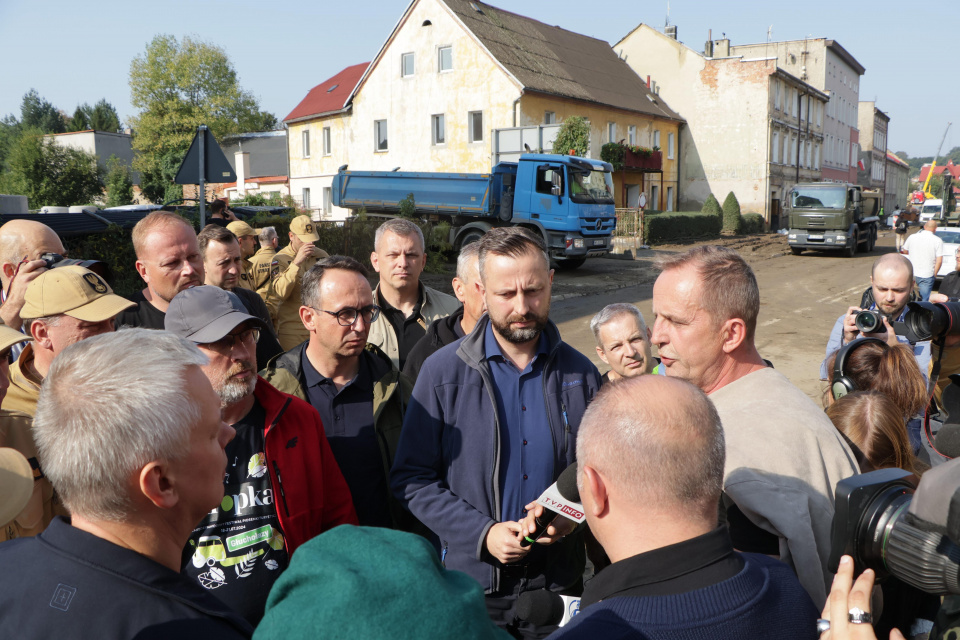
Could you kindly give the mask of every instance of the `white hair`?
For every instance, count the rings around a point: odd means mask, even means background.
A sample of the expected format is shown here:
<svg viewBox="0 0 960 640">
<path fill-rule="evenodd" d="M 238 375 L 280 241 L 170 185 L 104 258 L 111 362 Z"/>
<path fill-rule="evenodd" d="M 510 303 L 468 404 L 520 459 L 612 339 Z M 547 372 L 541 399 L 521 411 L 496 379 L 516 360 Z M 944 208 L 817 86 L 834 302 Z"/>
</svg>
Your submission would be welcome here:
<svg viewBox="0 0 960 640">
<path fill-rule="evenodd" d="M 473 279 L 477 279 L 479 275 L 479 258 L 480 242 L 478 241 L 463 246 L 460 251 L 457 260 L 456 277 L 463 282 L 467 282 Z"/>
<path fill-rule="evenodd" d="M 393 218 L 385 222 L 378 227 L 375 233 L 375 251 L 379 251 L 380 243 L 382 237 L 385 232 L 390 232 L 403 237 L 409 237 L 415 235 L 419 240 L 421 247 L 421 252 L 426 250 L 423 232 L 419 226 L 412 221 L 401 218 Z"/>
<path fill-rule="evenodd" d="M 190 367 L 206 365 L 208 360 L 195 345 L 169 332 L 141 329 L 124 329 L 83 340 L 66 348 L 54 361 L 41 387 L 33 429 L 44 471 L 70 512 L 94 520 L 121 521 L 127 517 L 131 503 L 128 488 L 131 476 L 149 462 L 157 460 L 175 461 L 188 453 L 192 430 L 201 417 L 202 405 L 189 396 L 185 378 Z"/>
<path fill-rule="evenodd" d="M 260 233 L 258 236 L 259 243 L 263 246 L 267 246 L 271 244 L 278 236 L 274 227 L 270 226 L 262 228 Z"/>
<path fill-rule="evenodd" d="M 626 303 L 613 303 L 605 307 L 594 316 L 590 322 L 590 327 L 595 337 L 598 346 L 602 349 L 604 348 L 599 336 L 600 329 L 606 324 L 622 315 L 632 315 L 635 319 L 639 328 L 645 339 L 647 328 L 642 313 L 636 306 Z"/>
</svg>

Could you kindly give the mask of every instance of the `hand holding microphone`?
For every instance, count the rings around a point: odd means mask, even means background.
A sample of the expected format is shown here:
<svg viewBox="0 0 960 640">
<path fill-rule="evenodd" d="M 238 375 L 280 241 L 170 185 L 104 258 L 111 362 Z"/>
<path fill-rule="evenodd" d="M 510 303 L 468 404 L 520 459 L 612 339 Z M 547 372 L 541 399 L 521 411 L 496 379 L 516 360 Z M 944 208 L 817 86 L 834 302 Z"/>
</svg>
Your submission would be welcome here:
<svg viewBox="0 0 960 640">
<path fill-rule="evenodd" d="M 526 548 L 535 542 L 542 545 L 549 545 L 573 531 L 579 522 L 583 520 L 584 516 L 576 481 L 577 475 L 577 466 L 575 462 L 562 472 L 555 483 L 546 490 L 537 501 L 526 505 L 527 516 L 521 523 L 522 527 L 520 545 Z"/>
</svg>

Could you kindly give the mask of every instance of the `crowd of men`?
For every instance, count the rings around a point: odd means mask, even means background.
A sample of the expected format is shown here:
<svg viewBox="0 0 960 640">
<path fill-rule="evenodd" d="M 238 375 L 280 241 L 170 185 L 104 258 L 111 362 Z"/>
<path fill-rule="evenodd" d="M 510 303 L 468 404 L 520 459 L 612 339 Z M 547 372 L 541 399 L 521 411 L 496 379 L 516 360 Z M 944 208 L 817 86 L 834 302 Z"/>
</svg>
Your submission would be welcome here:
<svg viewBox="0 0 960 640">
<path fill-rule="evenodd" d="M 605 373 L 563 339 L 550 314 L 553 273 L 541 236 L 519 227 L 495 228 L 459 252 L 452 297 L 420 282 L 427 255 L 422 231 L 410 220 L 390 219 L 377 230 L 371 261 L 377 282 L 358 260 L 322 251 L 314 221 L 294 217 L 284 249 L 274 228 L 258 229 L 225 213 L 198 233 L 183 217 L 161 211 L 148 214 L 131 232 L 143 289 L 126 301 L 102 277 L 80 266 L 49 267 L 39 256 L 64 251 L 57 234 L 38 222 L 17 220 L 0 227 L 0 391 L 0 477 L 5 499 L 0 563 L 13 578 L 0 586 L 0 621 L 23 637 L 186 637 L 314 637 L 324 628 L 355 637 L 638 637 L 651 628 L 670 638 L 816 637 L 816 613 L 825 606 L 833 577 L 827 566 L 836 482 L 859 472 L 852 450 L 821 409 L 760 356 L 755 341 L 760 292 L 750 266 L 733 250 L 703 246 L 663 260 L 653 291 L 654 323 L 649 327 L 635 306 L 619 303 L 600 309 L 590 323 Z M 895 318 L 905 304 L 899 281 L 913 276 L 901 262 L 877 261 L 868 300 Z M 538 498 L 574 465 L 584 521 L 549 518 Z M 524 611 L 528 595 L 546 593 L 583 596 L 581 613 L 566 627 Z M 848 313 L 832 340 L 853 340 Z"/>
</svg>

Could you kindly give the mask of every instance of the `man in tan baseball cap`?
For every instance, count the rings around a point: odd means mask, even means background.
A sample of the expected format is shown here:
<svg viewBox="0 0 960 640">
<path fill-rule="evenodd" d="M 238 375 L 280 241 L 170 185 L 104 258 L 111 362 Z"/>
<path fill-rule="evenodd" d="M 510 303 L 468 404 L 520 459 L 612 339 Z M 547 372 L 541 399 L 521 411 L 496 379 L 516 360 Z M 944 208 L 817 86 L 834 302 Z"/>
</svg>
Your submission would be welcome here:
<svg viewBox="0 0 960 640">
<path fill-rule="evenodd" d="M 0 542 L 14 538 L 39 533 L 53 517 L 52 505 L 53 493 L 52 485 L 39 473 L 36 449 L 32 436 L 29 417 L 0 410 L 0 497 Z M 0 323 L 0 402 L 5 397 L 9 382 L 9 355 L 12 346 L 30 340 L 28 336 Z"/>
<path fill-rule="evenodd" d="M 301 278 L 319 259 L 329 257 L 328 253 L 313 244 L 319 240 L 316 225 L 307 215 L 300 215 L 291 221 L 289 234 L 290 244 L 275 255 L 271 265 L 272 294 L 278 302 L 277 323 L 277 331 L 280 343 L 284 350 L 289 350 L 308 339 L 309 333 L 303 325 L 299 313 L 301 302 Z"/>
<path fill-rule="evenodd" d="M 253 283 L 253 268 L 249 258 L 255 254 L 257 250 L 257 237 L 262 230 L 258 228 L 254 228 L 244 221 L 238 220 L 228 224 L 226 228 L 237 237 L 241 251 L 241 258 L 242 270 L 238 286 L 256 292 L 256 288 Z"/>
<path fill-rule="evenodd" d="M 34 342 L 26 346 L 11 369 L 10 386 L 4 408 L 33 416 L 41 384 L 55 356 L 68 346 L 88 337 L 114 330 L 114 317 L 136 304 L 114 294 L 107 283 L 97 274 L 82 267 L 71 265 L 51 269 L 34 279 L 26 289 L 25 302 L 20 315 Z"/>
</svg>

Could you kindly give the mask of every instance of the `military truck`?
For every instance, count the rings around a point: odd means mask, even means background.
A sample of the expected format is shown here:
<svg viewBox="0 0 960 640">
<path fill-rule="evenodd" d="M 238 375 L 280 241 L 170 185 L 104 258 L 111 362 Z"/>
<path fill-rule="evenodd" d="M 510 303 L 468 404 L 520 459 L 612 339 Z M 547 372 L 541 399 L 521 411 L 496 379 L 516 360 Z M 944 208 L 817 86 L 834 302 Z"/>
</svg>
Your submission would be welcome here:
<svg viewBox="0 0 960 640">
<path fill-rule="evenodd" d="M 845 257 L 853 257 L 859 249 L 865 252 L 872 251 L 876 242 L 880 221 L 878 214 L 881 208 L 882 194 L 880 189 L 865 189 L 855 184 L 832 182 L 797 183 L 790 191 L 787 202 L 789 224 L 788 243 L 793 254 L 800 255 L 805 249 L 841 251 Z"/>
</svg>

